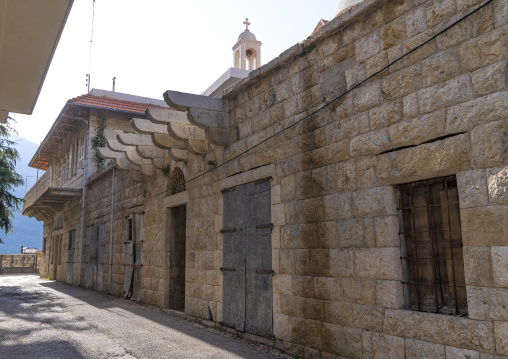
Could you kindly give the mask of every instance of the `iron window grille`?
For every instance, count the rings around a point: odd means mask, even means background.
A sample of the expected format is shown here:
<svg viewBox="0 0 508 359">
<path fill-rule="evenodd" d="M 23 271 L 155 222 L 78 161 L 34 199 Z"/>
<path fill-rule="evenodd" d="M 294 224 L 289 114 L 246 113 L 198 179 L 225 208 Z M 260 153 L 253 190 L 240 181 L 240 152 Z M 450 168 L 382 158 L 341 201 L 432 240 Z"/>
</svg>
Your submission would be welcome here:
<svg viewBox="0 0 508 359">
<path fill-rule="evenodd" d="M 400 236 L 404 295 L 406 309 L 456 315 L 467 315 L 467 304 L 463 256 L 463 246 L 461 233 L 457 184 L 455 176 L 451 176 L 408 184 L 398 185 L 399 207 L 402 219 Z"/>
</svg>

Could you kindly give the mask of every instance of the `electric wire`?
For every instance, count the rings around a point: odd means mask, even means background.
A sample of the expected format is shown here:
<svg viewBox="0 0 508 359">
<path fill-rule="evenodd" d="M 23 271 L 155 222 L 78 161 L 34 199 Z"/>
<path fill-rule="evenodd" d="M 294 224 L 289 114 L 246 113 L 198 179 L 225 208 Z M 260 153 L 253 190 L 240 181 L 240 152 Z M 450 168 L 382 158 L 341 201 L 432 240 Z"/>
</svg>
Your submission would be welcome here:
<svg viewBox="0 0 508 359">
<path fill-rule="evenodd" d="M 213 171 L 230 163 L 256 148 L 286 131 L 301 123 L 324 109 L 334 102 L 339 100 L 381 73 L 385 71 L 406 57 L 420 49 L 441 35 L 493 2 L 495 0 L 489 0 L 471 12 L 465 15 L 431 37 L 422 43 L 396 59 L 381 69 L 366 78 L 346 91 L 324 104 L 305 116 L 249 148 L 237 155 L 225 161 L 219 165 L 196 176 L 190 179 L 185 181 L 185 184 L 189 183 Z M 159 196 L 170 191 L 170 189 L 168 189 L 146 197 L 142 200 L 142 204 L 148 200 Z M 138 201 L 134 201 L 128 204 L 133 207 L 141 203 Z M 115 195 L 122 192 L 124 190 L 118 190 L 112 194 Z M 115 208 L 123 207 L 123 204 L 118 204 Z M 94 205 L 87 205 L 86 208 L 87 209 Z"/>
</svg>

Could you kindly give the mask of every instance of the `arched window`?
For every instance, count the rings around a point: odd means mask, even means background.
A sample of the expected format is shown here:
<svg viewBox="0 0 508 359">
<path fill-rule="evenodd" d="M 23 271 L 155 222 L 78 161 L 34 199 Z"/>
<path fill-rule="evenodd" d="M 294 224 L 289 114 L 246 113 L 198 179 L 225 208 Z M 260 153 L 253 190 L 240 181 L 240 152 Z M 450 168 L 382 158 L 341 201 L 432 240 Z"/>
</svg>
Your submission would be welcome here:
<svg viewBox="0 0 508 359">
<path fill-rule="evenodd" d="M 246 52 L 246 69 L 249 70 L 254 70 L 255 68 L 255 54 L 254 50 L 250 49 L 249 48 Z"/>
<path fill-rule="evenodd" d="M 235 53 L 235 68 L 240 68 L 240 52 L 238 49 Z"/>
<path fill-rule="evenodd" d="M 170 186 L 169 190 L 171 196 L 172 195 L 182 192 L 186 191 L 185 179 L 183 171 L 179 168 L 175 168 L 173 171 L 170 182 Z"/>
</svg>

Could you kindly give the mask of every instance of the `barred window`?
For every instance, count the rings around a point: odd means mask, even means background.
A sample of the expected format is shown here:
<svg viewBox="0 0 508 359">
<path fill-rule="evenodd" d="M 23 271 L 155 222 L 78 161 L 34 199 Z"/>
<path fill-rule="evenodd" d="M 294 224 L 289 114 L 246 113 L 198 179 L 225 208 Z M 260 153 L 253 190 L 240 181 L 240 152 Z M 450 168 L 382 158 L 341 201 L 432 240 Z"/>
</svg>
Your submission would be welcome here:
<svg viewBox="0 0 508 359">
<path fill-rule="evenodd" d="M 401 246 L 405 305 L 407 309 L 457 315 L 467 315 L 467 304 L 465 282 L 461 231 L 460 227 L 459 204 L 456 179 L 454 176 L 407 184 L 398 186 L 399 202 L 399 207 L 402 217 Z"/>
</svg>

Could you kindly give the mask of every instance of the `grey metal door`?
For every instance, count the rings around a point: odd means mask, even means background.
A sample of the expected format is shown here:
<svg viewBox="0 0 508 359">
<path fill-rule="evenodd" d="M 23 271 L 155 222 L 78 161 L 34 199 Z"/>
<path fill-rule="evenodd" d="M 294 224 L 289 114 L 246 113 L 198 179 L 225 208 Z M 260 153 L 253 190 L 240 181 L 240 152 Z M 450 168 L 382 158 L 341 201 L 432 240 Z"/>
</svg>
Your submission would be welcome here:
<svg viewBox="0 0 508 359">
<path fill-rule="evenodd" d="M 102 279 L 103 275 L 104 255 L 104 245 L 105 227 L 105 223 L 99 223 L 94 226 L 95 227 L 97 242 L 97 267 L 96 278 L 94 288 L 97 292 L 102 292 L 102 286 L 103 282 Z"/>
<path fill-rule="evenodd" d="M 96 270 L 95 263 L 96 263 L 95 238 L 95 233 L 94 226 L 89 226 L 86 231 L 85 261 L 86 266 L 85 269 L 85 278 L 84 283 L 86 288 L 90 289 L 93 288 L 94 282 L 94 274 Z"/>
<path fill-rule="evenodd" d="M 67 269 L 67 274 L 66 283 L 71 284 L 73 283 L 73 276 L 74 262 L 75 242 L 75 238 L 76 232 L 77 231 L 73 230 L 69 232 L 68 252 Z"/>
<path fill-rule="evenodd" d="M 224 191 L 223 265 L 223 323 L 239 330 L 260 335 L 272 335 L 273 331 L 272 258 L 271 235 L 271 217 L 270 180 L 261 180 L 232 188 Z"/>
<path fill-rule="evenodd" d="M 143 214 L 135 214 L 128 219 L 128 227 L 129 237 L 126 243 L 126 250 L 124 262 L 124 287 L 125 297 L 134 300 L 139 300 L 141 285 L 142 255 L 143 231 Z"/>
</svg>

